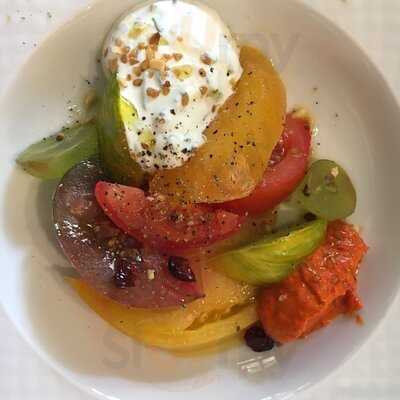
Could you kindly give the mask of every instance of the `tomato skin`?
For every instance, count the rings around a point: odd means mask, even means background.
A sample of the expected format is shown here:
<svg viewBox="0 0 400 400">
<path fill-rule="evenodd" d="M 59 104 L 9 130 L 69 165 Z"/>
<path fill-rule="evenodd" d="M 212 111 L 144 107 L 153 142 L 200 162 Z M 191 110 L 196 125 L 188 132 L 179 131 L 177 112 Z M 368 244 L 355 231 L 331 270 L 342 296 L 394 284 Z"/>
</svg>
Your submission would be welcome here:
<svg viewBox="0 0 400 400">
<path fill-rule="evenodd" d="M 309 122 L 303 119 L 295 117 L 293 114 L 287 114 L 285 129 L 280 141 L 273 152 L 269 165 L 265 172 L 262 182 L 257 187 L 248 197 L 221 204 L 219 206 L 228 211 L 240 214 L 258 215 L 272 209 L 287 198 L 300 183 L 306 174 L 311 145 L 311 135 Z"/>
<path fill-rule="evenodd" d="M 208 246 L 231 235 L 239 230 L 244 218 L 224 210 L 217 210 L 205 205 L 190 205 L 184 206 L 171 203 L 165 196 L 161 195 L 146 196 L 141 189 L 101 181 L 96 184 L 95 195 L 98 202 L 108 217 L 122 230 L 149 247 L 172 254 L 178 254 L 184 250 Z"/>
</svg>

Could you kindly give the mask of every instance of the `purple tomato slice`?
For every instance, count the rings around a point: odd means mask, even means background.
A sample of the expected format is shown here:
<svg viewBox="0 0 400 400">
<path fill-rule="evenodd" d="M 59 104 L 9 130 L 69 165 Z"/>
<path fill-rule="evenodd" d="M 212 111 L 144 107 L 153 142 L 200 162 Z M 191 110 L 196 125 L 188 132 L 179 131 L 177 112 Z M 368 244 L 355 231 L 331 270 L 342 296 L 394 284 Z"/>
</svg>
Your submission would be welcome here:
<svg viewBox="0 0 400 400">
<path fill-rule="evenodd" d="M 172 275 L 169 268 L 169 257 L 154 250 L 143 248 L 141 244 L 118 228 L 105 214 L 96 200 L 94 192 L 96 183 L 105 178 L 97 160 L 81 162 L 66 174 L 58 186 L 54 199 L 54 219 L 58 240 L 65 254 L 75 268 L 87 283 L 99 292 L 115 301 L 132 307 L 149 308 L 157 308 L 176 307 L 204 296 L 201 287 L 197 281 L 183 281 Z"/>
</svg>

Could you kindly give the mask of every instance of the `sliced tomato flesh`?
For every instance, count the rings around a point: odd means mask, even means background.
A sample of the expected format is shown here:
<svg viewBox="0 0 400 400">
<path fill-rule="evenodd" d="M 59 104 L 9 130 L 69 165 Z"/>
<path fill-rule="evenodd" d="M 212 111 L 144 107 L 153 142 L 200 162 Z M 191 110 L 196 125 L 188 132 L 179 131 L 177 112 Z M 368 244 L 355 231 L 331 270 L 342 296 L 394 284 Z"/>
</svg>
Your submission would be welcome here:
<svg viewBox="0 0 400 400">
<path fill-rule="evenodd" d="M 248 197 L 221 204 L 218 206 L 233 213 L 255 215 L 260 214 L 272 209 L 287 198 L 299 184 L 306 174 L 311 146 L 311 131 L 309 122 L 292 114 L 288 114 L 286 120 L 285 130 L 272 155 L 262 181 L 252 193 Z"/>
<path fill-rule="evenodd" d="M 121 229 L 141 242 L 145 245 L 158 250 L 172 253 L 194 248 L 208 246 L 231 235 L 240 229 L 243 218 L 237 215 L 224 210 L 214 209 L 205 205 L 180 205 L 172 203 L 163 195 L 146 196 L 142 190 L 135 188 L 101 181 L 96 184 L 95 195 L 99 204 L 110 219 Z"/>
</svg>

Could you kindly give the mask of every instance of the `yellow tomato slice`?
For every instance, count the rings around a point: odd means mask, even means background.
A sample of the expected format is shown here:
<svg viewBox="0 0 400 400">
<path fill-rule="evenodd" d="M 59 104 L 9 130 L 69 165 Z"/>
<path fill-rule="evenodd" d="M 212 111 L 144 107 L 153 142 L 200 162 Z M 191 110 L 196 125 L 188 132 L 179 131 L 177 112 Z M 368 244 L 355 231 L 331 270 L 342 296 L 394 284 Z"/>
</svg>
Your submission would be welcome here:
<svg viewBox="0 0 400 400">
<path fill-rule="evenodd" d="M 216 271 L 209 269 L 202 269 L 202 277 L 206 295 L 204 299 L 197 300 L 183 308 L 167 310 L 151 310 L 128 308 L 101 295 L 81 280 L 70 280 L 71 284 L 86 303 L 101 317 L 121 332 L 146 344 L 174 351 L 189 351 L 215 344 L 234 336 L 258 320 L 254 302 L 255 288 L 246 284 L 236 282 Z"/>
<path fill-rule="evenodd" d="M 241 52 L 241 61 L 244 71 L 235 91 L 220 110 L 217 117 L 205 132 L 207 141 L 186 164 L 178 168 L 161 171 L 155 174 L 150 184 L 151 191 L 166 194 L 178 200 L 199 203 L 217 203 L 247 197 L 261 180 L 271 154 L 283 130 L 286 110 L 286 94 L 284 85 L 269 59 L 256 49 L 245 46 Z"/>
</svg>

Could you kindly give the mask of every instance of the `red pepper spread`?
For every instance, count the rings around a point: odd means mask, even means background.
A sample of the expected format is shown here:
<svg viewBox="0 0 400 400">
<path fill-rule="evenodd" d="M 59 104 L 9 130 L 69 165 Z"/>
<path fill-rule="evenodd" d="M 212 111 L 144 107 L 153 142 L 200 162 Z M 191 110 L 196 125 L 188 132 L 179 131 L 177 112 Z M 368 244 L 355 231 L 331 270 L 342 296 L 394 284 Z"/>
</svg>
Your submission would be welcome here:
<svg viewBox="0 0 400 400">
<path fill-rule="evenodd" d="M 335 221 L 329 225 L 325 241 L 321 247 L 304 261 L 293 274 L 282 282 L 264 289 L 261 296 L 258 309 L 261 321 L 267 333 L 277 342 L 286 343 L 296 339 L 304 337 L 316 330 L 327 325 L 340 314 L 354 314 L 363 307 L 357 295 L 357 278 L 359 266 L 368 249 L 360 236 L 353 226 L 341 221 Z"/>
</svg>

